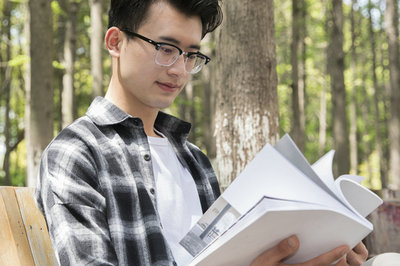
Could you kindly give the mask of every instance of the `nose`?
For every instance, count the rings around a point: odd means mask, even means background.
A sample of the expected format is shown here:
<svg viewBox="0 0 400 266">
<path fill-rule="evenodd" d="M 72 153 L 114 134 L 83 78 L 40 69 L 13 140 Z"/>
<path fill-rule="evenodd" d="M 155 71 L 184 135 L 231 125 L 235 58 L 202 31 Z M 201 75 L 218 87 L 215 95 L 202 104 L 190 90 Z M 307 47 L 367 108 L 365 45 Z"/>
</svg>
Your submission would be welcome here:
<svg viewBox="0 0 400 266">
<path fill-rule="evenodd" d="M 179 56 L 175 63 L 168 67 L 167 73 L 171 75 L 182 76 L 186 74 L 185 67 L 185 58 L 183 54 Z"/>
</svg>

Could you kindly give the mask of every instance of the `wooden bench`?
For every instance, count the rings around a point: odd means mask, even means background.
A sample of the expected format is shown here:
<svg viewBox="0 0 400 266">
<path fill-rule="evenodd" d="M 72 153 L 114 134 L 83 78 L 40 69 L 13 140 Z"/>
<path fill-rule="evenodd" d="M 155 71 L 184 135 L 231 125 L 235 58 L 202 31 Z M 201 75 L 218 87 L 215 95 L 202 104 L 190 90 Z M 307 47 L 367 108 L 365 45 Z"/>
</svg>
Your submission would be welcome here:
<svg viewBox="0 0 400 266">
<path fill-rule="evenodd" d="M 36 265 L 40 266 L 53 265 L 58 265 L 51 243 L 48 232 L 46 223 L 43 216 L 35 204 L 33 196 L 34 189 L 25 187 L 0 187 L 0 266 L 6 265 L 19 266 L 17 265 L 25 266 Z"/>
</svg>

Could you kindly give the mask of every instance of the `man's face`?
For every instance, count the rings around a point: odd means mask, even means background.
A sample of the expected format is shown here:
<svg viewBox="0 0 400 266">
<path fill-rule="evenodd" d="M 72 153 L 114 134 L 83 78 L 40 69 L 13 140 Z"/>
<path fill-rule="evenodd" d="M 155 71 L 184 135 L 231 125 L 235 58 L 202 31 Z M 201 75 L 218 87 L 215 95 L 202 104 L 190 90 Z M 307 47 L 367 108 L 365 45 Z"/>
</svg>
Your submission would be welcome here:
<svg viewBox="0 0 400 266">
<path fill-rule="evenodd" d="M 172 66 L 166 67 L 160 66 L 155 63 L 154 58 L 156 51 L 155 47 L 151 44 L 138 38 L 128 39 L 124 32 L 123 40 L 121 46 L 121 52 L 118 61 L 118 74 L 125 102 L 142 108 L 161 109 L 170 106 L 190 78 L 190 74 L 185 72 L 184 58 L 182 54 Z M 202 27 L 200 17 L 189 17 L 181 13 L 172 7 L 167 3 L 161 1 L 152 5 L 148 11 L 148 16 L 136 32 L 139 34 L 157 42 L 163 42 L 173 44 L 187 52 L 194 52 L 199 49 L 202 32 Z"/>
</svg>

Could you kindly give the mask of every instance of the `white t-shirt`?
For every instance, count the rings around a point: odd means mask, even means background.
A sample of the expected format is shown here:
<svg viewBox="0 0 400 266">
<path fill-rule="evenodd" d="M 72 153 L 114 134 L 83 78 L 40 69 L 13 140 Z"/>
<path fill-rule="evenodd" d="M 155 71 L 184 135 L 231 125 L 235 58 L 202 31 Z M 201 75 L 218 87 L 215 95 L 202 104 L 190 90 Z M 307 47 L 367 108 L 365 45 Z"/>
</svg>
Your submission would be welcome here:
<svg viewBox="0 0 400 266">
<path fill-rule="evenodd" d="M 163 233 L 171 249 L 177 264 L 181 266 L 186 265 L 194 258 L 178 243 L 183 237 L 202 215 L 202 210 L 197 190 L 193 179 L 189 171 L 182 165 L 167 138 L 148 137 L 152 159 L 153 168 L 156 185 L 156 195 L 158 212 L 161 220 Z"/>
</svg>

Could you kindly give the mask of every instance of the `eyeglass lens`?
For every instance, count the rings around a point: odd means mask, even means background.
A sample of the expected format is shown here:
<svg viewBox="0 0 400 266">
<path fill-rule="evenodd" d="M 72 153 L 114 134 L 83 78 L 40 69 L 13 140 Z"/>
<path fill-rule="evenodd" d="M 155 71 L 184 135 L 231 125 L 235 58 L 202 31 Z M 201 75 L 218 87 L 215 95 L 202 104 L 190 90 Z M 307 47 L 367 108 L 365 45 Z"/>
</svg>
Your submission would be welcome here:
<svg viewBox="0 0 400 266">
<path fill-rule="evenodd" d="M 180 56 L 180 52 L 179 51 L 176 47 L 165 44 L 161 44 L 157 50 L 155 57 L 155 59 L 156 63 L 162 66 L 170 66 L 175 63 L 179 56 Z M 195 73 L 199 72 L 205 63 L 206 59 L 203 56 L 194 54 L 190 56 L 185 58 L 185 68 L 188 73 Z"/>
</svg>

